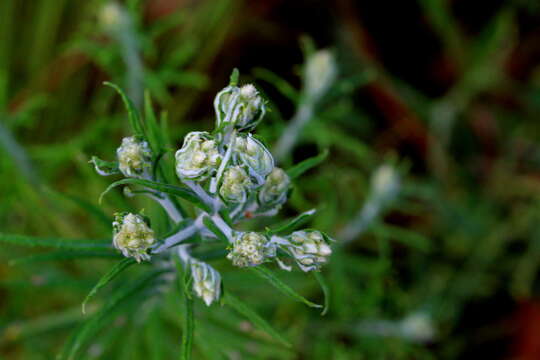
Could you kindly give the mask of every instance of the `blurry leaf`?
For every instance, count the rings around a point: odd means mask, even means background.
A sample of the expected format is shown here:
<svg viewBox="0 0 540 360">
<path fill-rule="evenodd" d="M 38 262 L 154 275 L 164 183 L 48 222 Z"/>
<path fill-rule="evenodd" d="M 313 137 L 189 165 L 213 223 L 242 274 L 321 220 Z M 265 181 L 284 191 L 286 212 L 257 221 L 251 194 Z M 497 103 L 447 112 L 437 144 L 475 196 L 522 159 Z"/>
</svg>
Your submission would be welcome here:
<svg viewBox="0 0 540 360">
<path fill-rule="evenodd" d="M 237 86 L 239 81 L 239 70 L 236 68 L 234 68 L 232 72 L 230 77 L 229 86 Z"/>
<path fill-rule="evenodd" d="M 71 360 L 78 359 L 78 353 L 88 340 L 105 325 L 104 320 L 113 313 L 117 306 L 125 302 L 147 287 L 157 277 L 162 274 L 166 270 L 160 270 L 145 274 L 137 280 L 121 286 L 109 299 L 99 311 L 73 333 L 58 356 L 58 360 Z"/>
<path fill-rule="evenodd" d="M 193 299 L 189 284 L 191 280 L 191 275 L 189 269 L 190 268 L 184 269 L 177 258 L 174 258 L 177 270 L 179 285 L 182 296 L 182 301 L 184 308 L 183 314 L 182 331 L 183 329 L 182 337 L 181 352 L 180 356 L 181 360 L 191 360 L 194 328 Z"/>
<path fill-rule="evenodd" d="M 150 95 L 148 92 L 145 92 L 144 97 L 144 103 L 145 121 L 147 129 L 147 139 L 149 143 L 153 153 L 154 158 L 161 155 L 163 147 L 165 149 L 165 143 L 161 136 L 161 130 L 156 118 L 153 107 Z"/>
<path fill-rule="evenodd" d="M 101 202 L 104 195 L 105 195 L 116 186 L 130 184 L 135 185 L 139 185 L 165 193 L 177 196 L 181 198 L 190 202 L 196 206 L 207 212 L 211 212 L 210 206 L 201 199 L 190 189 L 153 181 L 140 179 L 131 178 L 127 178 L 115 182 L 108 186 L 106 190 L 100 195 L 99 202 Z"/>
<path fill-rule="evenodd" d="M 254 267 L 249 268 L 259 276 L 267 281 L 284 294 L 310 307 L 321 308 L 322 306 L 314 303 L 308 300 L 296 292 L 286 284 L 282 281 L 270 270 L 262 266 L 258 266 Z"/>
<path fill-rule="evenodd" d="M 327 312 L 329 308 L 330 304 L 330 290 L 324 278 L 321 273 L 317 271 L 313 271 L 314 276 L 318 282 L 323 292 L 324 296 L 324 306 L 323 310 L 321 314 L 322 315 L 324 316 Z"/>
<path fill-rule="evenodd" d="M 119 86 L 113 83 L 105 81 L 103 84 L 111 87 L 116 90 L 121 97 L 128 112 L 128 117 L 131 125 L 136 136 L 137 135 L 144 135 L 144 131 L 140 117 L 137 110 L 132 102 L 129 98 Z"/>
<path fill-rule="evenodd" d="M 286 97 L 290 100 L 295 103 L 299 103 L 300 96 L 297 90 L 292 87 L 288 82 L 273 72 L 269 70 L 262 68 L 255 68 L 254 71 L 254 75 L 259 78 L 273 85 L 282 95 Z"/>
<path fill-rule="evenodd" d="M 69 249 L 75 249 L 79 250 L 83 249 L 90 250 L 101 250 L 113 247 L 108 242 L 104 244 L 104 240 L 97 240 L 83 239 L 79 240 L 75 239 L 55 238 L 43 238 L 20 235 L 8 234 L 4 234 L 0 233 L 0 242 L 11 243 L 11 244 L 24 246 L 51 247 Z"/>
<path fill-rule="evenodd" d="M 314 157 L 304 160 L 291 168 L 287 170 L 287 173 L 291 179 L 295 179 L 301 175 L 305 172 L 321 163 L 325 160 L 329 153 L 326 148 L 322 153 Z"/>
<path fill-rule="evenodd" d="M 406 229 L 399 227 L 386 224 L 379 223 L 372 226 L 373 233 L 382 237 L 393 239 L 407 246 L 423 251 L 428 251 L 431 246 L 429 239 L 419 233 Z"/>
<path fill-rule="evenodd" d="M 86 297 L 82 303 L 82 313 L 85 314 L 85 307 L 88 302 L 99 290 L 105 286 L 111 281 L 119 274 L 128 267 L 137 262 L 132 258 L 125 258 L 114 266 L 114 267 L 109 270 L 109 272 L 102 276 L 98 282 L 91 290 Z"/>
<path fill-rule="evenodd" d="M 118 174 L 120 173 L 118 165 L 118 162 L 111 162 L 105 161 L 100 159 L 95 156 L 92 156 L 91 161 L 90 159 L 89 163 L 93 164 L 96 171 L 99 175 L 103 176 L 107 176 L 111 175 Z"/>
<path fill-rule="evenodd" d="M 8 263 L 11 266 L 27 264 L 36 262 L 53 261 L 72 260 L 77 259 L 100 258 L 105 258 L 116 259 L 122 256 L 112 251 L 57 251 L 55 252 L 50 252 L 43 254 L 38 254 L 26 256 L 10 260 Z"/>
<path fill-rule="evenodd" d="M 254 324 L 269 335 L 280 343 L 287 347 L 291 347 L 290 343 L 286 340 L 265 320 L 261 317 L 247 305 L 232 295 L 228 292 L 226 292 L 223 297 L 223 301 L 230 306 L 239 313 L 244 316 Z"/>
<path fill-rule="evenodd" d="M 316 209 L 312 209 L 302 213 L 296 217 L 275 229 L 271 229 L 268 233 L 270 234 L 285 233 L 291 232 L 300 226 L 304 224 L 316 213 Z"/>
</svg>

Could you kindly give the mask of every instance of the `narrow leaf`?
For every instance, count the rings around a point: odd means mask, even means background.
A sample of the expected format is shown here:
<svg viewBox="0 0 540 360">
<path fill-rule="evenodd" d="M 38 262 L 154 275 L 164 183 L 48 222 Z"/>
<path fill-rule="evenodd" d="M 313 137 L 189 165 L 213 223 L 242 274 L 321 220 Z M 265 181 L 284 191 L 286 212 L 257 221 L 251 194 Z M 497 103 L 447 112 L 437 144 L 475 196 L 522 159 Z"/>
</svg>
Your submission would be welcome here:
<svg viewBox="0 0 540 360">
<path fill-rule="evenodd" d="M 116 187 L 120 185 L 125 185 L 127 184 L 144 186 L 148 188 L 179 197 L 192 203 L 196 206 L 207 212 L 211 212 L 211 207 L 207 204 L 195 194 L 192 190 L 185 188 L 163 183 L 147 180 L 130 178 L 126 178 L 115 182 L 108 186 L 106 190 L 100 195 L 99 202 L 101 202 L 103 197 L 111 190 Z"/>
<path fill-rule="evenodd" d="M 229 86 L 237 86 L 239 81 L 239 70 L 236 68 L 234 68 L 231 74 L 230 79 Z"/>
<path fill-rule="evenodd" d="M 0 242 L 9 243 L 22 246 L 39 247 L 47 247 L 82 250 L 103 250 L 111 247 L 110 243 L 105 243 L 104 240 L 76 239 L 54 238 L 43 238 L 11 234 L 4 234 L 0 233 Z"/>
<path fill-rule="evenodd" d="M 184 313 L 182 326 L 183 330 L 181 349 L 181 360 L 190 360 L 191 358 L 193 340 L 194 326 L 193 301 L 189 284 L 190 284 L 191 276 L 188 265 L 185 270 L 180 263 L 179 259 L 175 257 L 175 264 L 177 269 L 179 285 L 182 296 L 182 301 L 184 308 Z"/>
<path fill-rule="evenodd" d="M 119 288 L 109 299 L 100 310 L 74 332 L 70 337 L 58 357 L 59 360 L 71 360 L 78 359 L 77 354 L 86 343 L 90 337 L 94 335 L 105 325 L 103 321 L 112 315 L 119 305 L 124 303 L 138 293 L 144 290 L 157 277 L 162 274 L 166 270 L 159 270 L 144 275 L 136 281 L 127 284 Z M 143 300 L 145 297 L 139 297 L 138 300 Z"/>
<path fill-rule="evenodd" d="M 36 254 L 22 257 L 11 260 L 7 263 L 11 266 L 33 263 L 37 262 L 54 261 L 71 260 L 75 259 L 96 258 L 105 258 L 116 259 L 122 256 L 112 251 L 54 251 L 43 254 Z"/>
<path fill-rule="evenodd" d="M 133 103 L 121 88 L 117 85 L 113 83 L 105 81 L 103 84 L 111 87 L 116 90 L 121 97 L 128 113 L 128 117 L 133 130 L 136 135 L 143 135 L 144 134 L 142 123 L 139 116 L 138 112 Z"/>
<path fill-rule="evenodd" d="M 255 267 L 250 267 L 251 270 L 262 278 L 266 280 L 276 288 L 284 294 L 296 300 L 305 304 L 310 307 L 321 308 L 322 306 L 314 303 L 308 300 L 296 292 L 281 280 L 270 270 L 262 266 Z"/>
<path fill-rule="evenodd" d="M 223 301 L 230 306 L 236 311 L 240 314 L 244 316 L 252 322 L 256 326 L 265 332 L 277 341 L 287 347 L 291 347 L 291 344 L 280 335 L 270 324 L 247 305 L 237 298 L 232 295 L 228 292 L 226 292 L 223 297 Z"/>
<path fill-rule="evenodd" d="M 323 292 L 324 296 L 324 306 L 323 310 L 321 314 L 322 315 L 324 316 L 327 312 L 329 308 L 330 304 L 330 290 L 324 278 L 321 274 L 321 273 L 317 271 L 313 271 L 313 273 L 321 288 Z"/>
<path fill-rule="evenodd" d="M 290 232 L 294 230 L 300 226 L 304 224 L 316 213 L 316 209 L 312 209 L 302 213 L 293 219 L 289 221 L 275 229 L 271 229 L 269 232 L 270 235 L 280 233 L 285 233 Z"/>
<path fill-rule="evenodd" d="M 124 270 L 131 265 L 135 263 L 135 260 L 132 258 L 125 258 L 110 269 L 108 273 L 105 274 L 91 290 L 86 297 L 82 303 L 82 313 L 85 314 L 86 305 L 91 298 L 93 298 L 98 291 L 105 286 Z"/>
<path fill-rule="evenodd" d="M 328 150 L 326 149 L 321 153 L 314 157 L 309 158 L 299 163 L 288 170 L 287 169 L 287 173 L 291 179 L 295 179 L 310 169 L 318 165 L 324 161 L 328 155 Z"/>
</svg>

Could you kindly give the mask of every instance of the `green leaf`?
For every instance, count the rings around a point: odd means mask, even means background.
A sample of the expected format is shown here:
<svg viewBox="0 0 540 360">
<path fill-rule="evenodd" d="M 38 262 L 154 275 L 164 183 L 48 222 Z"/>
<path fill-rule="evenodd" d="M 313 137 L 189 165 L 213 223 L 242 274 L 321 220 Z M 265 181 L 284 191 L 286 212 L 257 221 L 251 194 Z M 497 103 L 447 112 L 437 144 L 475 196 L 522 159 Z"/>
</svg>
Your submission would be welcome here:
<svg viewBox="0 0 540 360">
<path fill-rule="evenodd" d="M 285 233 L 290 232 L 294 230 L 300 226 L 304 224 L 316 213 L 316 209 L 312 209 L 302 213 L 296 217 L 280 226 L 275 229 L 268 230 L 269 235 L 280 233 Z"/>
<path fill-rule="evenodd" d="M 212 232 L 223 242 L 228 244 L 229 242 L 226 236 L 219 228 L 209 216 L 204 216 L 203 219 L 203 224 Z"/>
<path fill-rule="evenodd" d="M 133 265 L 136 261 L 132 258 L 125 258 L 110 269 L 108 273 L 105 274 L 91 290 L 86 297 L 82 303 L 82 313 L 84 314 L 86 313 L 85 309 L 87 304 L 90 299 L 94 297 L 97 292 L 111 281 L 119 274 L 131 265 Z"/>
<path fill-rule="evenodd" d="M 229 86 L 237 86 L 239 81 L 239 70 L 236 68 L 234 68 L 231 74 L 230 79 Z"/>
<path fill-rule="evenodd" d="M 11 234 L 4 234 L 0 233 L 0 242 L 9 243 L 16 245 L 35 247 L 48 247 L 68 249 L 85 250 L 101 250 L 111 248 L 110 243 L 104 243 L 103 240 L 92 240 L 86 239 L 80 240 L 76 239 L 54 238 L 43 238 Z"/>
<path fill-rule="evenodd" d="M 118 166 L 118 162 L 111 162 L 99 159 L 98 157 L 94 156 L 92 156 L 91 161 L 90 159 L 89 163 L 93 164 L 96 171 L 99 175 L 106 176 L 112 175 L 121 173 L 120 172 Z"/>
<path fill-rule="evenodd" d="M 207 204 L 201 199 L 190 189 L 153 181 L 140 179 L 126 178 L 115 182 L 108 186 L 106 190 L 100 195 L 99 202 L 101 202 L 104 195 L 105 195 L 111 190 L 115 187 L 128 184 L 144 186 L 148 188 L 179 197 L 192 203 L 196 206 L 207 212 L 211 212 L 211 206 Z"/>
<path fill-rule="evenodd" d="M 313 271 L 313 273 L 323 292 L 324 296 L 324 306 L 323 310 L 321 314 L 322 315 L 324 316 L 327 312 L 329 308 L 330 304 L 330 290 L 324 278 L 321 273 L 317 271 Z"/>
<path fill-rule="evenodd" d="M 118 92 L 122 99 L 128 113 L 128 117 L 131 125 L 136 136 L 137 135 L 143 135 L 144 131 L 142 123 L 138 112 L 133 103 L 121 88 L 117 85 L 111 82 L 106 81 L 103 84 L 111 87 Z"/>
<path fill-rule="evenodd" d="M 236 311 L 248 319 L 256 326 L 265 332 L 277 341 L 287 347 L 291 347 L 291 344 L 286 340 L 265 320 L 247 305 L 237 298 L 232 295 L 227 291 L 223 296 L 223 300 L 226 304 L 230 306 Z"/>
<path fill-rule="evenodd" d="M 181 290 L 183 306 L 184 306 L 184 314 L 182 328 L 183 326 L 183 332 L 181 348 L 181 360 L 190 360 L 191 358 L 193 339 L 194 327 L 193 298 L 191 294 L 189 285 L 191 277 L 189 269 L 183 269 L 179 260 L 175 258 L 175 263 L 178 273 L 178 279 Z"/>
<path fill-rule="evenodd" d="M 123 304 L 145 289 L 157 277 L 167 270 L 158 270 L 146 274 L 135 281 L 121 286 L 109 299 L 100 310 L 74 332 L 70 337 L 58 357 L 59 360 L 71 360 L 78 359 L 77 354 L 89 339 L 105 325 L 104 320 L 111 316 L 121 303 Z M 140 297 L 136 300 L 146 300 L 148 297 Z"/>
<path fill-rule="evenodd" d="M 282 281 L 270 270 L 262 266 L 258 266 L 254 267 L 249 268 L 259 276 L 267 281 L 284 294 L 296 300 L 305 304 L 310 307 L 321 308 L 322 306 L 314 303 L 308 300 L 296 292 L 286 284 Z"/>
<path fill-rule="evenodd" d="M 7 263 L 11 266 L 33 263 L 37 262 L 54 261 L 71 260 L 75 259 L 96 258 L 109 258 L 114 259 L 121 258 L 121 255 L 111 251 L 62 251 L 58 251 L 50 252 L 43 254 L 36 254 L 22 257 L 11 260 Z"/>
<path fill-rule="evenodd" d="M 305 172 L 321 163 L 325 160 L 329 153 L 326 148 L 323 152 L 316 156 L 302 161 L 288 170 L 287 169 L 287 173 L 291 179 L 295 179 L 301 175 Z"/>
<path fill-rule="evenodd" d="M 147 139 L 149 143 L 153 153 L 156 158 L 162 153 L 162 149 L 166 148 L 165 142 L 161 135 L 161 129 L 157 121 L 157 119 L 153 109 L 151 98 L 148 92 L 145 92 L 144 97 L 145 122 L 147 129 Z"/>
</svg>

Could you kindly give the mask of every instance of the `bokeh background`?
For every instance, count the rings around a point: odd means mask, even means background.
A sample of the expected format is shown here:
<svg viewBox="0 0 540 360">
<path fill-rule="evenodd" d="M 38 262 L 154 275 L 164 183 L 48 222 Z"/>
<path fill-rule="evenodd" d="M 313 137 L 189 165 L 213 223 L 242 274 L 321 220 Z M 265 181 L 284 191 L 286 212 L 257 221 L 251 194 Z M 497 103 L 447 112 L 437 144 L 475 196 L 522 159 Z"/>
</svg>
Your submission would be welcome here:
<svg viewBox="0 0 540 360">
<path fill-rule="evenodd" d="M 538 274 L 540 261 L 540 2 L 532 0 L 405 0 L 351 1 L 128 0 L 124 2 L 49 0 L 1 0 L 0 9 L 0 232 L 49 238 L 110 239 L 110 218 L 115 211 L 145 209 L 151 217 L 159 217 L 159 209 L 144 199 L 126 199 L 119 190 L 99 205 L 96 199 L 111 181 L 96 174 L 88 161 L 92 155 L 111 160 L 122 137 L 130 132 L 120 98 L 101 82 L 110 80 L 124 87 L 138 105 L 147 89 L 157 112 L 166 112 L 172 149 L 179 147 L 186 132 L 213 127 L 213 95 L 226 85 L 233 67 L 240 69 L 242 83 L 253 82 L 264 93 L 272 110 L 257 131 L 274 145 L 298 110 L 306 59 L 320 48 L 332 51 L 338 74 L 283 163 L 285 167 L 329 149 L 327 160 L 297 181 L 292 197 L 280 216 L 284 218 L 314 207 L 321 209 L 311 223 L 337 239 L 331 263 L 322 270 L 331 290 L 331 307 L 327 315 L 286 299 L 250 273 L 233 268 L 224 261 L 218 261 L 227 289 L 253 306 L 294 345 L 290 349 L 277 344 L 227 308 L 197 306 L 194 359 L 540 359 L 540 311 Z M 47 259 L 45 250 L 4 244 L 0 248 L 0 359 L 53 359 L 71 331 L 84 320 L 79 304 L 96 281 L 113 263 L 114 259 Z M 183 318 L 174 290 L 155 301 L 126 305 L 81 353 L 79 359 L 177 359 Z M 339 234 L 358 219 L 373 196 L 373 173 L 384 163 L 399 173 L 399 192 L 348 242 L 341 242 Z M 291 286 L 310 299 L 322 302 L 323 295 L 314 278 L 297 272 L 282 275 Z M 93 304 L 96 309 L 108 294 L 105 290 Z M 131 268 L 129 277 L 145 270 Z"/>
</svg>

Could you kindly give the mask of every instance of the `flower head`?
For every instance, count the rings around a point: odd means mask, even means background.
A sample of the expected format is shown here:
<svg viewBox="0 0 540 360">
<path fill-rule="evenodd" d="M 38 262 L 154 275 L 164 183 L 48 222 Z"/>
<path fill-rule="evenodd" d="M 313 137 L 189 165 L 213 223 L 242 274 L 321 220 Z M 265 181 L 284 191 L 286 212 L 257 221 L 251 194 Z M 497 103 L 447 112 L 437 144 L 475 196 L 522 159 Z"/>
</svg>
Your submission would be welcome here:
<svg viewBox="0 0 540 360">
<path fill-rule="evenodd" d="M 255 87 L 250 83 L 241 87 L 233 86 L 229 86 L 219 92 L 214 101 L 214 105 L 216 112 L 217 121 L 216 128 L 230 127 L 235 127 L 241 130 L 249 130 L 254 128 L 263 117 L 266 110 L 264 102 Z"/>
<path fill-rule="evenodd" d="M 221 276 L 215 269 L 206 263 L 191 259 L 190 261 L 193 280 L 193 290 L 197 296 L 203 299 L 207 306 L 210 306 L 215 301 L 219 300 L 221 292 Z"/>
<path fill-rule="evenodd" d="M 237 233 L 234 240 L 231 251 L 226 257 L 232 261 L 233 265 L 241 267 L 254 266 L 262 264 L 266 258 L 275 256 L 275 246 L 271 243 L 268 240 L 264 235 L 256 232 L 245 232 L 241 233 Z"/>
<path fill-rule="evenodd" d="M 246 201 L 248 194 L 249 190 L 253 185 L 247 173 L 242 167 L 238 166 L 232 166 L 224 172 L 223 181 L 219 190 L 220 195 L 225 201 L 229 202 L 238 203 L 242 203 Z"/>
<path fill-rule="evenodd" d="M 246 136 L 237 136 L 235 140 L 235 155 L 239 162 L 244 165 L 250 170 L 250 174 L 257 178 L 258 182 L 262 184 L 264 182 L 264 178 L 271 172 L 274 166 L 274 161 L 272 155 L 264 145 L 250 134 Z"/>
<path fill-rule="evenodd" d="M 183 180 L 193 180 L 200 181 L 204 180 L 213 174 L 216 170 L 221 161 L 221 157 L 216 143 L 207 132 L 192 132 L 185 136 L 183 147 L 176 152 L 176 172 L 179 178 Z"/>
<path fill-rule="evenodd" d="M 318 269 L 322 264 L 326 263 L 329 256 L 331 255 L 332 251 L 330 247 L 327 243 L 324 236 L 321 232 L 314 230 L 307 231 L 297 231 L 292 233 L 288 238 L 290 244 L 286 247 L 295 259 L 300 268 L 304 271 L 309 271 Z"/>
<path fill-rule="evenodd" d="M 134 257 L 139 262 L 142 260 L 149 260 L 150 256 L 147 254 L 147 250 L 154 244 L 156 240 L 154 235 L 154 231 L 150 228 L 143 217 L 139 215 L 130 213 L 122 213 L 116 215 L 115 220 L 113 223 L 113 244 L 115 248 L 121 251 L 124 256 L 129 257 Z"/>
<path fill-rule="evenodd" d="M 117 150 L 118 166 L 123 175 L 127 177 L 141 177 L 147 168 L 151 167 L 151 160 L 152 154 L 149 146 L 146 141 L 137 139 L 137 137 L 124 137 L 121 145 Z"/>
<path fill-rule="evenodd" d="M 290 185 L 290 179 L 286 172 L 282 169 L 276 166 L 267 177 L 265 182 L 258 195 L 259 201 L 262 205 L 270 206 L 274 206 L 283 204 L 287 200 L 287 195 Z"/>
</svg>

